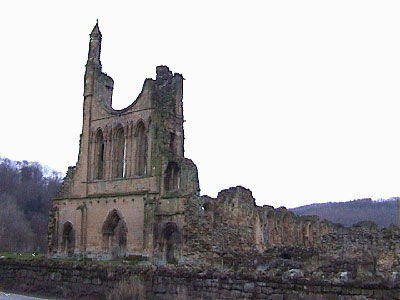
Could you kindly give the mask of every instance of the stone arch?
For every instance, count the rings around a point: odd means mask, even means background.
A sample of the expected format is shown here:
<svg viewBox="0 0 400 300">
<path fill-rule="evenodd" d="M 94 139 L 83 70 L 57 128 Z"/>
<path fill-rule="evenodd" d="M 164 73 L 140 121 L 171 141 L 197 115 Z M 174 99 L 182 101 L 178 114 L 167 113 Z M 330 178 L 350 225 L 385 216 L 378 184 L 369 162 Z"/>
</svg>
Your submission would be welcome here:
<svg viewBox="0 0 400 300">
<path fill-rule="evenodd" d="M 124 129 L 120 123 L 119 125 L 117 125 L 113 131 L 114 132 L 113 137 L 113 178 L 121 178 L 125 177 L 126 165 L 126 142 Z"/>
<path fill-rule="evenodd" d="M 75 244 L 75 232 L 73 226 L 71 222 L 67 221 L 63 226 L 62 237 L 62 252 L 66 253 L 68 256 L 72 256 L 74 254 Z"/>
<path fill-rule="evenodd" d="M 127 240 L 127 232 L 128 232 L 126 224 L 121 214 L 117 209 L 113 209 L 108 215 L 102 226 L 103 242 L 103 249 L 114 257 L 124 256 L 126 252 Z"/>
<path fill-rule="evenodd" d="M 164 181 L 164 186 L 166 191 L 176 190 L 179 189 L 180 185 L 180 170 L 179 165 L 175 162 L 169 162 L 165 172 Z"/>
<path fill-rule="evenodd" d="M 180 255 L 182 239 L 181 234 L 178 227 L 176 223 L 173 222 L 169 222 L 164 225 L 162 232 L 162 249 L 165 256 L 166 263 L 178 263 Z"/>
<path fill-rule="evenodd" d="M 136 149 L 135 171 L 135 175 L 142 176 L 146 175 L 147 171 L 147 146 L 148 142 L 147 135 L 147 131 L 143 121 L 139 120 L 135 126 Z"/>
<path fill-rule="evenodd" d="M 95 143 L 94 164 L 94 179 L 104 179 L 105 149 L 105 147 L 103 131 L 99 128 L 96 133 L 95 136 Z"/>
</svg>

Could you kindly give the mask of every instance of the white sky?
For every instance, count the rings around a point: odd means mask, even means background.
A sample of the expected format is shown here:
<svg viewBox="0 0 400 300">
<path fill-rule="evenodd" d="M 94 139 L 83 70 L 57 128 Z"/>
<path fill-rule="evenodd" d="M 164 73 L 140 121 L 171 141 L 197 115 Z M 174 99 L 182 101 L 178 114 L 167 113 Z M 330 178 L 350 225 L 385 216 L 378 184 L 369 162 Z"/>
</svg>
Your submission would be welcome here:
<svg viewBox="0 0 400 300">
<path fill-rule="evenodd" d="M 323 1 L 278 1 L 63 1 L 2 1 L 0 5 L 0 59 L 1 75 L 0 156 L 16 160 L 37 161 L 62 172 L 76 163 L 82 123 L 83 81 L 90 32 L 98 18 L 103 37 L 102 56 L 103 71 L 114 77 L 114 108 L 121 109 L 135 100 L 146 77 L 155 77 L 155 66 L 163 64 L 184 75 L 185 155 L 198 165 L 201 193 L 215 196 L 219 190 L 240 184 L 251 189 L 258 204 L 293 207 L 316 202 L 345 201 L 363 197 L 382 198 L 400 195 L 400 38 L 400 1 Z"/>
</svg>

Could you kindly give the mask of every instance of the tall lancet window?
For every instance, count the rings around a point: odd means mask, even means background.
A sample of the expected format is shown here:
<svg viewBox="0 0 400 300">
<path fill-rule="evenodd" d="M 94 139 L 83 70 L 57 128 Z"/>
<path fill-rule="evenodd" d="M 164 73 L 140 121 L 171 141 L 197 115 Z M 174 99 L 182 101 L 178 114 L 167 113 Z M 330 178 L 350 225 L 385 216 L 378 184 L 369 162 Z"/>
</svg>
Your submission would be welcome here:
<svg viewBox="0 0 400 300">
<path fill-rule="evenodd" d="M 137 125 L 136 130 L 136 159 L 135 174 L 141 176 L 146 175 L 147 171 L 147 135 L 145 127 L 142 121 Z"/>
<path fill-rule="evenodd" d="M 177 163 L 175 162 L 169 162 L 169 163 L 165 172 L 164 183 L 165 190 L 170 191 L 179 189 L 180 185 L 180 169 Z"/>
<path fill-rule="evenodd" d="M 104 178 L 104 152 L 105 154 L 104 147 L 104 141 L 103 134 L 101 130 L 98 130 L 98 131 L 95 138 L 95 149 L 94 170 L 94 179 L 96 179 L 100 180 Z"/>
<path fill-rule="evenodd" d="M 126 143 L 124 131 L 122 127 L 122 126 L 117 129 L 117 130 L 114 136 L 113 145 L 113 178 L 121 178 L 125 177 L 126 163 Z"/>
</svg>

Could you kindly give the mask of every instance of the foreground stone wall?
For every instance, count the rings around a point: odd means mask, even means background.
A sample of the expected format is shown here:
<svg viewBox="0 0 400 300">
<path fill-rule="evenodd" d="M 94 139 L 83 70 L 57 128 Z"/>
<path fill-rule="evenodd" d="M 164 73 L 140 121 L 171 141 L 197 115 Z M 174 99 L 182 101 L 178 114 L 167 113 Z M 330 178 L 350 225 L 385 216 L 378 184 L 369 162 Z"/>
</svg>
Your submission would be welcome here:
<svg viewBox="0 0 400 300">
<path fill-rule="evenodd" d="M 7 259 L 0 261 L 0 287 L 7 291 L 27 292 L 71 299 L 104 299 L 113 287 L 117 286 L 119 281 L 136 275 L 142 277 L 147 293 L 147 299 L 160 299 L 164 300 L 181 299 L 199 300 L 212 299 L 286 299 L 290 300 L 305 299 L 352 299 L 356 300 L 400 299 L 400 287 L 398 277 L 391 280 L 374 280 L 362 281 L 350 279 L 343 276 L 334 280 L 313 278 L 308 272 L 298 269 L 293 269 L 293 262 L 282 260 L 274 260 L 275 267 L 270 267 L 267 272 L 259 269 L 245 272 L 236 272 L 224 270 L 207 270 L 185 267 L 175 267 L 171 265 L 157 268 L 153 265 L 131 266 L 106 266 L 99 264 L 86 264 L 74 262 L 49 260 L 29 261 Z"/>
</svg>

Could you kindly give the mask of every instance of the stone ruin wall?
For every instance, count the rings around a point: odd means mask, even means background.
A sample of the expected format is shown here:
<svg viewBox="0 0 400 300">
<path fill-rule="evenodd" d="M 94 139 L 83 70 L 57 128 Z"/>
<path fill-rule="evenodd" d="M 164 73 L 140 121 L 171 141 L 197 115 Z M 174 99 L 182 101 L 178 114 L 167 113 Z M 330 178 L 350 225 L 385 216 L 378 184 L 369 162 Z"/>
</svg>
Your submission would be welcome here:
<svg viewBox="0 0 400 300">
<path fill-rule="evenodd" d="M 216 199 L 206 196 L 200 197 L 200 201 L 189 201 L 186 216 L 185 239 L 186 243 L 184 254 L 187 262 L 195 265 L 197 261 L 205 268 L 217 268 L 221 270 L 254 271 L 275 276 L 283 276 L 284 271 L 293 270 L 293 276 L 301 275 L 311 280 L 320 280 L 366 282 L 385 282 L 398 281 L 400 273 L 400 229 L 394 225 L 388 228 L 379 228 L 375 223 L 367 221 L 347 227 L 320 220 L 315 216 L 297 216 L 283 208 L 274 209 L 269 206 L 257 207 L 250 191 L 242 187 L 237 187 L 221 191 Z"/>
<path fill-rule="evenodd" d="M 350 228 L 344 227 L 335 232 L 322 236 L 314 248 L 319 256 L 315 258 L 316 262 L 320 264 L 320 270 L 325 276 L 329 276 L 329 271 L 332 265 L 345 271 L 347 277 L 365 282 L 378 280 L 389 281 L 394 278 L 399 278 L 400 272 L 400 231 L 397 226 L 393 226 L 386 228 L 378 228 L 376 224 L 369 221 L 365 221 L 354 225 Z"/>
<path fill-rule="evenodd" d="M 288 246 L 308 247 L 316 245 L 322 236 L 336 231 L 341 227 L 330 222 L 319 220 L 317 216 L 298 216 L 283 207 L 276 209 L 270 206 L 257 206 L 250 190 L 240 187 L 235 187 L 220 192 L 216 199 L 206 196 L 192 198 L 188 201 L 185 213 L 185 225 L 184 229 L 185 249 L 183 255 L 186 261 L 201 261 L 205 263 L 222 265 L 227 262 L 231 266 L 246 260 L 246 255 L 257 256 L 270 248 Z"/>
</svg>

